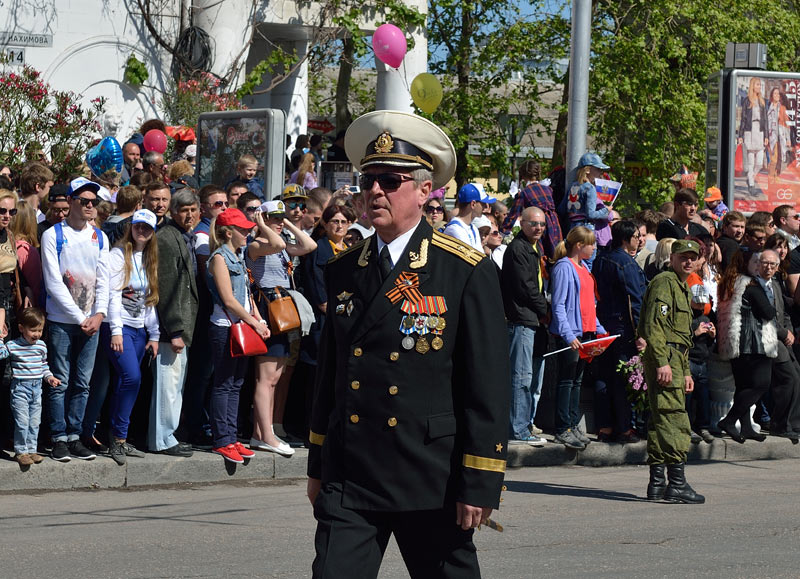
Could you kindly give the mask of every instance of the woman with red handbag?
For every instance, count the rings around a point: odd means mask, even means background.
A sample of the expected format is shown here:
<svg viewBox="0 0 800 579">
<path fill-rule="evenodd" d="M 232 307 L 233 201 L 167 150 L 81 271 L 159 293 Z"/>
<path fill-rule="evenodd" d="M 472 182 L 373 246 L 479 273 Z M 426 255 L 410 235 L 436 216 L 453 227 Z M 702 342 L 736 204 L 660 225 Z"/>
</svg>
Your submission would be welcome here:
<svg viewBox="0 0 800 579">
<path fill-rule="evenodd" d="M 237 440 L 237 421 L 240 391 L 243 384 L 248 362 L 246 355 L 251 345 L 240 340 L 231 343 L 232 329 L 241 322 L 251 327 L 261 340 L 266 341 L 270 335 L 269 329 L 253 304 L 249 289 L 249 280 L 247 270 L 237 251 L 246 245 L 248 233 L 257 225 L 248 220 L 240 210 L 229 207 L 212 221 L 209 234 L 210 246 L 213 250 L 208 259 L 207 282 L 213 301 L 213 309 L 210 321 L 209 334 L 215 370 L 210 399 L 210 419 L 213 438 L 213 452 L 222 455 L 228 462 L 243 463 L 245 459 L 255 455 Z M 236 357 L 232 355 L 234 350 L 241 350 Z M 262 344 L 261 353 L 266 350 Z"/>
</svg>

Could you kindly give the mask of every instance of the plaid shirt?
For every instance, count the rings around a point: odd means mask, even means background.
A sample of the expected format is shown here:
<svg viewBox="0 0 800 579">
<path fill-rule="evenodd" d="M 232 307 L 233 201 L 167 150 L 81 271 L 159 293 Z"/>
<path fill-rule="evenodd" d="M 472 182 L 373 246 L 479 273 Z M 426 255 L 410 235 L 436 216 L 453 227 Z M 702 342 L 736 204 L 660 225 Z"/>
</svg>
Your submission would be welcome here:
<svg viewBox="0 0 800 579">
<path fill-rule="evenodd" d="M 502 232 L 508 234 L 524 209 L 533 206 L 540 208 L 545 214 L 546 229 L 541 241 L 546 256 L 552 258 L 556 246 L 562 239 L 562 233 L 552 194 L 552 189 L 537 182 L 529 184 L 521 191 L 517 195 L 511 208 L 502 225 Z"/>
</svg>

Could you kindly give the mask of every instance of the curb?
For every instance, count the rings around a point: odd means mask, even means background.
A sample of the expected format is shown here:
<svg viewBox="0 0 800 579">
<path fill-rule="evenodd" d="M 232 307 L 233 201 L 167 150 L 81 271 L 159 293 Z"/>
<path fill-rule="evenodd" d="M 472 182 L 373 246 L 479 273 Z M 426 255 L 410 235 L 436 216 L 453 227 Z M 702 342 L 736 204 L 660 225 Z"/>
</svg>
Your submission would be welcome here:
<svg viewBox="0 0 800 579">
<path fill-rule="evenodd" d="M 22 472 L 8 451 L 0 455 L 0 479 L 0 492 L 53 491 L 85 489 L 115 489 L 233 481 L 276 480 L 305 479 L 308 450 L 301 448 L 289 459 L 270 453 L 260 452 L 245 465 L 232 465 L 209 451 L 196 450 L 192 457 L 180 458 L 148 453 L 144 459 L 129 458 L 126 465 L 119 466 L 107 456 L 101 455 L 91 461 L 72 460 L 67 464 L 48 459 Z M 510 445 L 506 464 L 509 469 L 568 465 L 597 467 L 630 464 L 646 464 L 646 441 L 630 444 L 592 442 L 584 451 L 579 452 L 551 442 L 539 448 L 524 445 Z M 792 459 L 800 459 L 800 445 L 794 445 L 787 439 L 769 436 L 765 442 L 748 441 L 742 445 L 728 439 L 716 438 L 713 443 L 691 444 L 688 461 L 742 461 Z"/>
</svg>

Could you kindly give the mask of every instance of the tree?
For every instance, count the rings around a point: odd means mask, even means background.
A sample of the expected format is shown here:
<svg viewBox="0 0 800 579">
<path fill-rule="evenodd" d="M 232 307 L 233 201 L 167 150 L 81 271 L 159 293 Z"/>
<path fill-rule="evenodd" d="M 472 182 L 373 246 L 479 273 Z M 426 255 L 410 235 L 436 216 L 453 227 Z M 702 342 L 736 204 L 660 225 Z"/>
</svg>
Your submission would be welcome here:
<svg viewBox="0 0 800 579">
<path fill-rule="evenodd" d="M 459 0 L 429 0 L 428 32 L 431 72 L 439 76 L 443 86 L 443 100 L 437 111 L 429 117 L 447 131 L 457 151 L 456 183 L 460 186 L 475 177 L 496 171 L 505 175 L 512 175 L 514 168 L 512 158 L 524 143 L 522 136 L 531 131 L 538 135 L 551 133 L 550 123 L 543 117 L 542 97 L 547 93 L 559 90 L 556 60 L 564 56 L 563 41 L 554 41 L 563 31 L 563 17 L 547 13 L 548 2 L 541 0 L 523 3 L 516 0 L 481 0 L 470 2 Z M 470 144 L 476 145 L 483 156 L 483 161 L 476 161 L 470 151 Z"/>
<path fill-rule="evenodd" d="M 796 2 L 775 2 L 767 0 L 724 0 L 720 2 L 686 2 L 679 0 L 661 0 L 655 2 L 599 0 L 593 20 L 592 54 L 590 84 L 590 133 L 595 139 L 595 147 L 608 155 L 607 162 L 619 168 L 630 158 L 642 162 L 650 171 L 651 175 L 634 180 L 631 175 L 616 175 L 638 190 L 642 198 L 656 204 L 666 200 L 670 191 L 667 179 L 683 162 L 696 171 L 703 171 L 706 121 L 706 81 L 709 75 L 723 67 L 727 42 L 762 42 L 769 46 L 769 69 L 774 70 L 796 70 L 800 60 L 800 19 Z"/>
</svg>

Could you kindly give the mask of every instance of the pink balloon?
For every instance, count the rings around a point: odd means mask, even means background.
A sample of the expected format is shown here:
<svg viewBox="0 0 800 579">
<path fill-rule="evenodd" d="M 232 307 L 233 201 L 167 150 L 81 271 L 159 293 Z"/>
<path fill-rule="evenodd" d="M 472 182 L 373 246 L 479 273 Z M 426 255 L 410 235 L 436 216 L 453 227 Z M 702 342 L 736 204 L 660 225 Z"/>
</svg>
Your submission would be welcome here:
<svg viewBox="0 0 800 579">
<path fill-rule="evenodd" d="M 151 129 L 143 136 L 143 145 L 146 152 L 153 151 L 163 154 L 166 150 L 167 146 L 167 137 L 163 131 L 156 129 Z"/>
<path fill-rule="evenodd" d="M 393 68 L 399 68 L 407 51 L 407 43 L 404 33 L 396 26 L 389 23 L 385 23 L 377 28 L 374 33 L 372 42 L 374 51 L 378 59 Z"/>
</svg>

